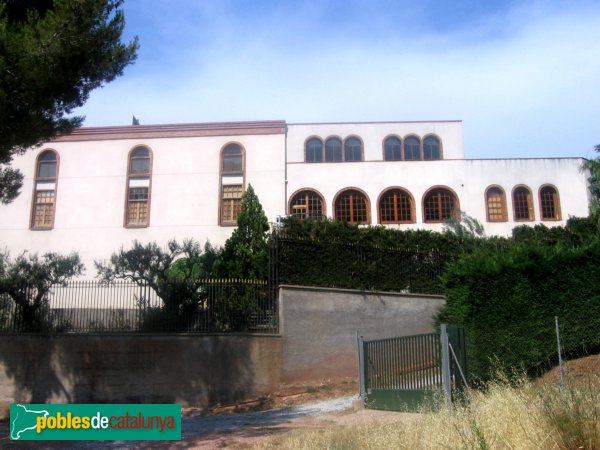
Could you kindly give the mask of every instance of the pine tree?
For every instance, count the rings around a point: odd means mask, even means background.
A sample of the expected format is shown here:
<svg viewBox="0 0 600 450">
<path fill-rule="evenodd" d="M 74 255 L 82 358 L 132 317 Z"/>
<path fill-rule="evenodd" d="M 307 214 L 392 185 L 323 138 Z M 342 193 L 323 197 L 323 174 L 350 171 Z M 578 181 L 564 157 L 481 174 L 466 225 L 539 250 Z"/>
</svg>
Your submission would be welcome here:
<svg viewBox="0 0 600 450">
<path fill-rule="evenodd" d="M 0 164 L 10 164 L 14 155 L 22 154 L 29 148 L 49 140 L 59 134 L 66 134 L 82 124 L 83 117 L 69 116 L 74 109 L 83 105 L 88 98 L 91 91 L 121 75 L 124 68 L 135 60 L 138 47 L 137 38 L 127 44 L 120 42 L 125 23 L 120 7 L 124 0 L 42 0 L 38 1 L 4 0 L 0 2 Z M 0 202 L 7 203 L 17 197 L 23 178 L 17 170 L 0 167 Z"/>
<path fill-rule="evenodd" d="M 219 275 L 223 277 L 251 279 L 266 279 L 268 272 L 268 250 L 267 235 L 269 231 L 269 223 L 261 204 L 253 188 L 250 184 L 242 197 L 241 205 L 237 220 L 237 227 L 230 238 L 226 241 L 219 266 Z"/>
</svg>

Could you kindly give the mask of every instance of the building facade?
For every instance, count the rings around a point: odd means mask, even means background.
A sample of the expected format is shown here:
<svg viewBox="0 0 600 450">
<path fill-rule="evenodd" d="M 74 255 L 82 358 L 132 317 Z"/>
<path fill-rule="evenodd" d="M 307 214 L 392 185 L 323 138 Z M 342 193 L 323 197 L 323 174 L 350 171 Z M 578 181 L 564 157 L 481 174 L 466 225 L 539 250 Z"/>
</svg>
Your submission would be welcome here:
<svg viewBox="0 0 600 450">
<path fill-rule="evenodd" d="M 13 165 L 25 174 L 24 190 L 12 204 L 0 206 L 0 241 L 13 256 L 25 250 L 42 253 L 78 251 L 88 269 L 87 276 L 93 276 L 93 261 L 108 258 L 111 253 L 135 239 L 143 242 L 190 238 L 221 245 L 232 234 L 242 194 L 249 184 L 253 186 L 270 221 L 275 222 L 278 216 L 329 217 L 360 224 L 380 225 L 402 229 L 421 228 L 441 231 L 444 220 L 461 210 L 483 223 L 487 235 L 508 235 L 515 226 L 523 224 L 564 225 L 570 216 L 587 216 L 589 203 L 588 174 L 581 170 L 583 158 L 465 159 L 461 121 L 303 124 L 288 124 L 283 121 L 219 123 L 82 128 L 16 157 Z"/>
</svg>

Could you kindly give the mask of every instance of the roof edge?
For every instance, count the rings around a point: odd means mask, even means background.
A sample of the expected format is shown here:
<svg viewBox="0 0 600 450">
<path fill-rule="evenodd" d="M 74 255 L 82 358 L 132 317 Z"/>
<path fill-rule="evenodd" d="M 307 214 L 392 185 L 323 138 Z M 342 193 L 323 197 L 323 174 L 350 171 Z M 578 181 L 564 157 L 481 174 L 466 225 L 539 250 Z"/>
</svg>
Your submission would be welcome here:
<svg viewBox="0 0 600 450">
<path fill-rule="evenodd" d="M 273 120 L 269 121 L 212 122 L 208 123 L 192 123 L 170 124 L 142 125 L 91 127 L 76 128 L 71 134 L 57 136 L 53 141 L 63 142 L 68 141 L 78 141 L 124 139 L 155 138 L 188 137 L 245 135 L 285 134 L 286 129 L 286 122 L 282 120 Z"/>
</svg>

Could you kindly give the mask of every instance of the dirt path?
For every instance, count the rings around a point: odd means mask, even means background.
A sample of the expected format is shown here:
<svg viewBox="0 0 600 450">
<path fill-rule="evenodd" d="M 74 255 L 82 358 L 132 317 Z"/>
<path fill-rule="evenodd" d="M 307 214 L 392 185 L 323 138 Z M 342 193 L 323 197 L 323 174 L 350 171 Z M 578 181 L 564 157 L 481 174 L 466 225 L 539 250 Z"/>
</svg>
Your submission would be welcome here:
<svg viewBox="0 0 600 450">
<path fill-rule="evenodd" d="M 337 415 L 352 412 L 352 402 L 357 396 L 352 395 L 313 403 L 255 412 L 215 415 L 207 415 L 191 412 L 182 416 L 182 441 L 169 442 L 165 441 L 146 441 L 142 442 L 120 441 L 101 442 L 97 441 L 60 441 L 37 443 L 29 441 L 17 442 L 8 440 L 8 423 L 0 424 L 0 431 L 3 437 L 0 441 L 1 448 L 38 449 L 136 449 L 214 449 L 249 444 L 263 437 L 267 437 L 277 432 L 281 432 L 297 428 L 311 426 L 307 419 L 315 420 L 315 425 L 322 420 L 335 422 Z"/>
</svg>

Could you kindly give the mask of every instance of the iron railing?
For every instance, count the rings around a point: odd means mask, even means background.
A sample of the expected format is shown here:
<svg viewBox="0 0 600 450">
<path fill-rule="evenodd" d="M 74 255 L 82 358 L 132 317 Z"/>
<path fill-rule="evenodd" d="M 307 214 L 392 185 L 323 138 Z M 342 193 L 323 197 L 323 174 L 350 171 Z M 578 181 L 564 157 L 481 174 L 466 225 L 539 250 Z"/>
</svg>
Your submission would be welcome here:
<svg viewBox="0 0 600 450">
<path fill-rule="evenodd" d="M 438 333 L 419 335 L 368 341 L 364 341 L 364 348 L 366 365 L 365 370 L 366 379 L 368 388 L 377 389 L 408 389 L 408 390 L 441 388 L 442 383 L 440 341 Z"/>
<path fill-rule="evenodd" d="M 236 332 L 278 333 L 278 315 L 276 298 L 272 297 L 267 282 L 254 280 L 220 279 L 207 279 L 199 282 L 191 297 L 177 299 L 169 305 L 148 285 L 126 281 L 104 284 L 94 281 L 75 280 L 63 285 L 54 285 L 38 305 L 34 305 L 35 291 L 25 292 L 25 298 L 18 301 L 7 295 L 0 296 L 0 333 L 44 332 L 59 333 L 92 333 L 113 332 L 148 333 L 160 332 L 193 333 Z M 167 286 L 166 290 L 176 290 L 177 286 Z"/>
</svg>

